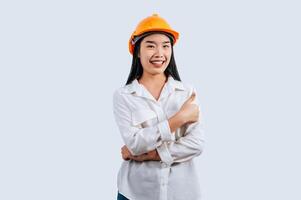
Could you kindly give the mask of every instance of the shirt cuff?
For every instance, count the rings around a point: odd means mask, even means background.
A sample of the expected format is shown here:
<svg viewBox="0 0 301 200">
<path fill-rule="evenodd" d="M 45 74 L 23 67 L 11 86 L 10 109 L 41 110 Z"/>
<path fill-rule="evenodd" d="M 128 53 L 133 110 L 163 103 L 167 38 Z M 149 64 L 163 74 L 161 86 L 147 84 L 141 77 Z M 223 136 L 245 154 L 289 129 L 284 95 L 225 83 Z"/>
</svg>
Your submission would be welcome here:
<svg viewBox="0 0 301 200">
<path fill-rule="evenodd" d="M 161 136 L 161 140 L 164 141 L 173 141 L 175 136 L 174 135 L 173 133 L 172 135 L 169 125 L 168 120 L 165 120 L 159 123 L 158 124 L 158 128 Z"/>
<path fill-rule="evenodd" d="M 168 165 L 169 167 L 173 162 L 174 160 L 171 155 L 168 149 L 166 142 L 163 143 L 159 146 L 156 148 L 159 155 L 161 159 L 161 163 L 162 162 Z"/>
</svg>

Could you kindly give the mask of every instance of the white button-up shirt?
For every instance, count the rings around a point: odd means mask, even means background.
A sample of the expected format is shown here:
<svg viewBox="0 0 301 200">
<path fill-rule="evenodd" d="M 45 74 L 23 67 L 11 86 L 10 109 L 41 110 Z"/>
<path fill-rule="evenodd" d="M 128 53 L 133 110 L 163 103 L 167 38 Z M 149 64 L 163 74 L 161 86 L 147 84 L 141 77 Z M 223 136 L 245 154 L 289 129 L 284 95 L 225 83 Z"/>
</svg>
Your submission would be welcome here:
<svg viewBox="0 0 301 200">
<path fill-rule="evenodd" d="M 156 149 L 162 161 L 148 161 L 140 162 L 132 160 L 124 160 L 118 173 L 117 186 L 120 193 L 131 200 L 201 200 L 201 190 L 197 170 L 193 161 L 194 157 L 198 156 L 202 153 L 204 145 L 204 141 L 203 120 L 201 120 L 201 113 L 198 121 L 179 128 L 172 134 L 169 126 L 168 119 L 178 112 L 185 101 L 189 98 L 194 90 L 196 94 L 196 99 L 195 103 L 200 107 L 196 90 L 189 84 L 185 84 L 180 81 L 175 80 L 170 75 L 162 90 L 158 100 L 155 99 L 146 88 L 135 79 L 132 83 L 119 88 L 114 92 L 113 99 L 113 108 L 114 116 L 123 140 L 132 155 L 140 155 L 149 151 Z"/>
</svg>

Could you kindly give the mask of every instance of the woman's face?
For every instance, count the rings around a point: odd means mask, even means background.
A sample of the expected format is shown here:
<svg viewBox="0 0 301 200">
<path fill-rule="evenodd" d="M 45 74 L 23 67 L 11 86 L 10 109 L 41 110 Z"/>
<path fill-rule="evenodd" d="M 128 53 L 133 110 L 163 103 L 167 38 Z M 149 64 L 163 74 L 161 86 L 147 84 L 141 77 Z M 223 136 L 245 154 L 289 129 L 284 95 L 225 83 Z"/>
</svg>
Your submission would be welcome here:
<svg viewBox="0 0 301 200">
<path fill-rule="evenodd" d="M 141 42 L 140 48 L 138 56 L 142 65 L 143 69 L 143 73 L 147 73 L 153 75 L 164 73 L 164 72 L 168 65 L 169 64 L 172 52 L 172 48 L 171 45 L 170 40 L 166 35 L 158 33 L 156 33 L 145 37 Z"/>
</svg>

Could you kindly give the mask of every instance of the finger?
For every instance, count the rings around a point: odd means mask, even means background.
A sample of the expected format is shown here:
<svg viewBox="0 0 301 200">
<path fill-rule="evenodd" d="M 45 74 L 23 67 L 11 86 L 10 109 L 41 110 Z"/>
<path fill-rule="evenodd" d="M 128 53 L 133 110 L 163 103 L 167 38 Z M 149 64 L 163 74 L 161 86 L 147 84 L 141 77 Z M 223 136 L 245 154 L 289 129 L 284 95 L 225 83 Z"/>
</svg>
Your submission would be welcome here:
<svg viewBox="0 0 301 200">
<path fill-rule="evenodd" d="M 186 102 L 189 103 L 190 103 L 195 100 L 195 97 L 196 95 L 194 91 L 189 98 L 188 98 Z"/>
<path fill-rule="evenodd" d="M 121 151 L 124 151 L 126 149 L 123 147 L 122 146 Z"/>
<path fill-rule="evenodd" d="M 194 100 L 195 96 L 195 92 L 192 92 L 192 93 L 188 98 L 186 101 L 188 103 L 189 103 Z"/>
<path fill-rule="evenodd" d="M 144 155 L 141 155 L 137 156 L 131 156 L 131 160 L 132 159 L 136 161 L 140 161 L 141 162 L 145 160 L 145 156 Z"/>
<path fill-rule="evenodd" d="M 128 157 L 121 157 L 125 160 L 130 160 L 130 158 Z"/>
<path fill-rule="evenodd" d="M 194 100 L 196 96 L 196 94 L 194 90 L 193 93 L 192 93 L 190 98 Z"/>
<path fill-rule="evenodd" d="M 124 154 L 122 155 L 123 159 L 127 160 L 130 159 L 130 155 L 126 154 Z"/>
</svg>

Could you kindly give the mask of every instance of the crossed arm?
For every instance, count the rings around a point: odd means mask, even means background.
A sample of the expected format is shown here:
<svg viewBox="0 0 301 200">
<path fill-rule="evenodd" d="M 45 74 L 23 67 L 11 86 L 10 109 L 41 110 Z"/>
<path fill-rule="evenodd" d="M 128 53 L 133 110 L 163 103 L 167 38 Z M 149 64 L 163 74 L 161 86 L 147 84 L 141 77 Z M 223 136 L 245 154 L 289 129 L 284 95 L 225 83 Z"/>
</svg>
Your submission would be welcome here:
<svg viewBox="0 0 301 200">
<path fill-rule="evenodd" d="M 161 161 L 161 159 L 158 153 L 157 149 L 152 150 L 140 155 L 132 155 L 126 145 L 124 145 L 121 149 L 122 158 L 125 160 L 133 160 L 142 162 L 143 161 Z M 175 130 L 180 127 L 185 123 L 179 115 L 174 115 L 174 116 L 167 120 L 170 128 L 171 133 L 174 134 Z"/>
<path fill-rule="evenodd" d="M 191 123 L 186 126 L 187 128 L 184 135 L 175 141 L 169 142 L 165 142 L 161 143 L 158 147 L 145 153 L 138 155 L 132 155 L 130 151 L 125 144 L 121 149 L 122 157 L 126 160 L 133 160 L 142 162 L 143 161 L 161 161 L 167 164 L 183 162 L 187 161 L 199 155 L 203 152 L 204 144 L 205 143 L 204 138 L 203 123 L 198 121 L 198 122 Z M 174 128 L 181 125 L 176 123 L 174 126 L 171 122 L 171 130 L 177 129 Z"/>
<path fill-rule="evenodd" d="M 187 116 L 183 116 L 178 113 L 169 119 L 162 122 L 157 126 L 150 127 L 139 129 L 129 126 L 130 120 L 129 112 L 128 108 L 116 93 L 114 106 L 116 119 L 122 134 L 123 138 L 126 143 L 121 149 L 122 159 L 127 160 L 146 161 L 150 160 L 159 161 L 161 160 L 166 163 L 181 162 L 188 160 L 200 154 L 202 151 L 204 141 L 200 123 L 198 122 L 193 123 L 193 122 L 186 121 Z M 172 137 L 166 137 L 166 135 L 173 135 L 176 129 L 184 125 L 185 124 L 189 124 L 185 135 L 176 141 L 171 140 Z M 168 126 L 169 131 L 165 131 L 167 126 Z"/>
<path fill-rule="evenodd" d="M 143 154 L 137 156 L 133 156 L 130 152 L 126 146 L 125 144 L 121 149 L 122 158 L 125 160 L 133 160 L 141 162 L 146 161 L 161 161 L 161 159 L 156 149 Z"/>
</svg>

